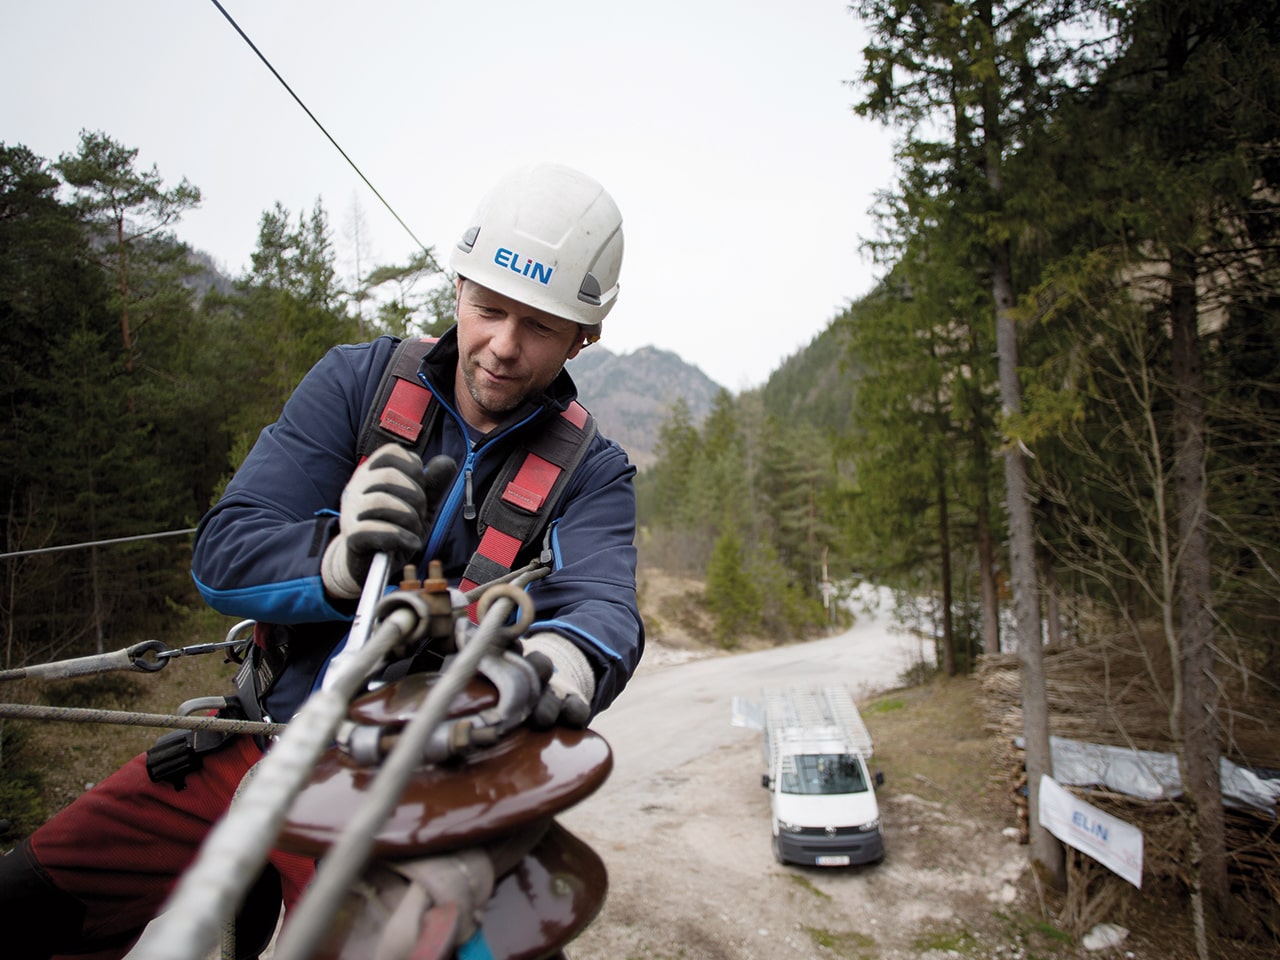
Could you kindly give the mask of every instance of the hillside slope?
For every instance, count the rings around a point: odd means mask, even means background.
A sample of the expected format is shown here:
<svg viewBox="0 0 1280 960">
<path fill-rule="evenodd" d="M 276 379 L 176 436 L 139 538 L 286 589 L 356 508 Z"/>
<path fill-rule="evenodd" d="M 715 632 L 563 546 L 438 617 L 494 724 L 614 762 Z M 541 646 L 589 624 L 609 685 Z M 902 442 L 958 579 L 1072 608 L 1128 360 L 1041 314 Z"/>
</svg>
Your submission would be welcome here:
<svg viewBox="0 0 1280 960">
<path fill-rule="evenodd" d="M 721 388 L 698 368 L 687 363 L 672 352 L 648 346 L 619 356 L 597 344 L 580 353 L 567 367 L 578 387 L 581 400 L 597 419 L 601 432 L 620 443 L 638 468 L 643 469 L 656 462 L 655 450 L 662 425 L 667 421 L 677 400 L 683 400 L 694 423 L 699 423 L 710 410 L 715 395 Z"/>
</svg>

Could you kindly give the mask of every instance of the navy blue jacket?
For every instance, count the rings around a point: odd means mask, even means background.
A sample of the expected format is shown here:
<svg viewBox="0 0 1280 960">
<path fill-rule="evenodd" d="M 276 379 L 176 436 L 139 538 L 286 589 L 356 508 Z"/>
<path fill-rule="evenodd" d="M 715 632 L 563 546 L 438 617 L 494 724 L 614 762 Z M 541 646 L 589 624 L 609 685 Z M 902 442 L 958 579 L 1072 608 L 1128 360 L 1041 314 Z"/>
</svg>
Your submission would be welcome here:
<svg viewBox="0 0 1280 960">
<path fill-rule="evenodd" d="M 320 577 L 321 554 L 336 532 L 339 495 L 355 469 L 359 430 L 397 341 L 384 336 L 371 343 L 333 347 L 302 380 L 275 423 L 265 428 L 215 507 L 202 519 L 196 538 L 191 572 L 203 597 L 218 612 L 283 626 L 290 632 L 290 665 L 267 699 L 266 710 L 278 721 L 293 715 L 346 635 L 355 604 L 335 604 L 326 596 Z M 532 631 L 550 630 L 571 639 L 591 661 L 597 678 L 592 714 L 606 707 L 619 694 L 640 660 L 645 639 L 635 596 L 635 523 L 634 470 L 621 446 L 597 434 L 552 515 L 553 573 L 527 588 L 539 614 Z M 477 509 L 524 428 L 565 409 L 577 394 L 570 376 L 563 371 L 537 402 L 529 402 L 485 437 L 473 437 L 452 402 L 457 356 L 456 331 L 450 330 L 425 357 L 419 375 L 443 406 L 422 460 L 444 453 L 461 466 L 454 484 L 438 510 L 418 567 L 425 571 L 427 559 L 440 559 L 450 582 L 456 585 L 479 541 L 474 521 L 463 517 L 469 481 Z M 516 560 L 517 567 L 537 553 L 537 545 Z"/>
</svg>

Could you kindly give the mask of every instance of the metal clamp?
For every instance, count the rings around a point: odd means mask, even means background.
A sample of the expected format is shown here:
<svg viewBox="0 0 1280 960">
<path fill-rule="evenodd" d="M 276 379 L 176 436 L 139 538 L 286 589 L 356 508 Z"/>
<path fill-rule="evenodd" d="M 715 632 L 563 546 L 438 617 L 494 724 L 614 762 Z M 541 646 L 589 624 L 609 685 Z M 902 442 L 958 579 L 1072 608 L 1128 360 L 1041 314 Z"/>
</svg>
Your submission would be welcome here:
<svg viewBox="0 0 1280 960">
<path fill-rule="evenodd" d="M 156 640 L 148 640 L 128 647 L 126 651 L 133 669 L 142 672 L 157 672 L 163 669 L 168 663 L 168 659 L 162 655 L 169 651 L 163 642 Z M 147 653 L 156 653 L 157 660 L 143 659 Z"/>
</svg>

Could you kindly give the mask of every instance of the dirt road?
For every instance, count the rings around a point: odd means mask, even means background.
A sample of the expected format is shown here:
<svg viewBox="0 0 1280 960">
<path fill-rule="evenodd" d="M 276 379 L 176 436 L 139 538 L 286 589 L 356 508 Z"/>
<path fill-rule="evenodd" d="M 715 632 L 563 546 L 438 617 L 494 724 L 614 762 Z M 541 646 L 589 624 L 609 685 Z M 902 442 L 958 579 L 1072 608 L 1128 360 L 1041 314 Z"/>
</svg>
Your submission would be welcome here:
<svg viewBox="0 0 1280 960">
<path fill-rule="evenodd" d="M 956 916 L 989 916 L 1010 905 L 1026 861 L 1025 848 L 1001 833 L 999 823 L 965 815 L 912 792 L 912 784 L 887 784 L 882 796 L 887 856 L 881 865 L 839 870 L 781 867 L 771 857 L 768 795 L 760 786 L 762 761 L 758 732 L 729 726 L 732 696 L 757 696 L 763 684 L 843 679 L 860 697 L 892 686 L 917 652 L 914 641 L 890 633 L 878 619 L 864 618 L 856 630 L 828 640 L 734 656 L 714 656 L 682 664 L 660 646 L 646 654 L 647 660 L 619 701 L 593 724 L 615 748 L 615 773 L 598 793 L 561 817 L 561 822 L 593 845 L 606 861 L 610 877 L 609 896 L 601 916 L 569 949 L 572 960 L 622 960 L 626 958 L 721 960 L 823 957 L 893 958 L 944 955 L 961 926 L 948 922 Z M 967 942 L 965 956 L 1017 957 L 1016 944 L 1000 934 L 998 919 L 988 944 Z"/>
</svg>

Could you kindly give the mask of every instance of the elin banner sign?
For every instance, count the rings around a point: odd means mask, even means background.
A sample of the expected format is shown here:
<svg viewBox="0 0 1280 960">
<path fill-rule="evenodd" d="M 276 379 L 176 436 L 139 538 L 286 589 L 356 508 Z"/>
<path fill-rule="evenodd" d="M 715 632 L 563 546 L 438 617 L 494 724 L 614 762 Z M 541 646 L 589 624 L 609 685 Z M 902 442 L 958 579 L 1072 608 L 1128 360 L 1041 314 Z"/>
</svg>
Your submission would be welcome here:
<svg viewBox="0 0 1280 960">
<path fill-rule="evenodd" d="M 1041 824 L 1060 840 L 1090 856 L 1136 887 L 1141 888 L 1143 857 L 1143 836 L 1140 830 L 1080 800 L 1045 774 L 1041 779 L 1039 795 L 1039 815 Z"/>
</svg>

